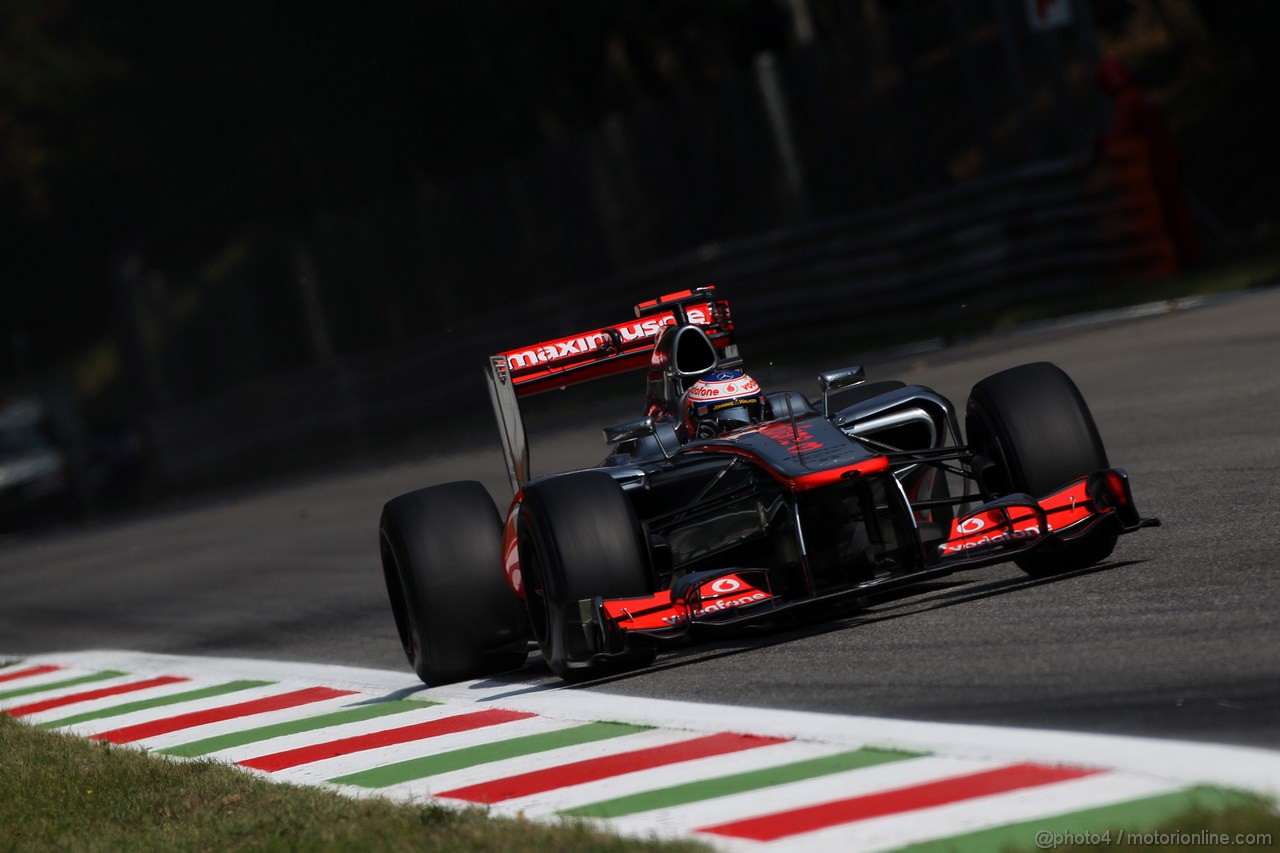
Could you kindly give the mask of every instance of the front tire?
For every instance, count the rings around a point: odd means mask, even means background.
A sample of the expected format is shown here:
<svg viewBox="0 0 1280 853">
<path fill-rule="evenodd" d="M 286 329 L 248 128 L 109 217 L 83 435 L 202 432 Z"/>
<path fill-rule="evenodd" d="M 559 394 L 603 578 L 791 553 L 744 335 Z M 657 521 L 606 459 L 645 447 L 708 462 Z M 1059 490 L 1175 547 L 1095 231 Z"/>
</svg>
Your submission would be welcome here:
<svg viewBox="0 0 1280 853">
<path fill-rule="evenodd" d="M 501 566 L 502 523 L 490 495 L 479 482 L 465 481 L 440 485 L 404 494 L 385 504 L 379 529 L 382 566 L 397 629 L 406 656 L 422 681 L 432 686 L 487 676 L 522 666 L 527 656 L 527 624 L 518 598 L 506 585 Z"/>
<path fill-rule="evenodd" d="M 652 649 L 636 650 L 620 658 L 592 662 L 593 653 L 583 628 L 578 601 L 597 597 L 646 596 L 653 591 L 647 545 L 632 505 L 613 478 L 601 471 L 583 471 L 549 478 L 526 485 L 517 528 L 519 555 L 530 625 L 550 669 L 563 679 L 574 681 L 649 664 L 656 654 Z"/>
<path fill-rule="evenodd" d="M 1021 491 L 1039 499 L 1079 478 L 1110 467 L 1101 437 L 1083 396 L 1068 375 L 1054 364 L 1042 362 L 1018 366 L 993 375 L 975 385 L 966 406 L 966 431 L 970 446 L 990 463 L 981 476 L 983 489 L 990 498 Z M 1049 543 L 1015 560 L 1030 576 L 1046 576 L 1090 566 L 1111 555 L 1118 537 L 1113 533 L 1099 532 L 1057 547 Z"/>
</svg>

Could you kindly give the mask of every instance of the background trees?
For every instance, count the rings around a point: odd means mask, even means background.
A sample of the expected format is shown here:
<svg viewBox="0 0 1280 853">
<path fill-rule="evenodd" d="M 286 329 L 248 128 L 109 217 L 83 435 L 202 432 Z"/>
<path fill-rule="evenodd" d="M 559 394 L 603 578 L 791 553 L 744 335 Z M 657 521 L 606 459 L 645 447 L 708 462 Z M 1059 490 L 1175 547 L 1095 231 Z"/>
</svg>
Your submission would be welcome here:
<svg viewBox="0 0 1280 853">
<path fill-rule="evenodd" d="M 796 60 L 785 73 L 812 73 L 842 105 L 880 85 L 885 104 L 920 110 L 929 143 L 955 135 L 928 102 L 915 102 L 901 86 L 945 58 L 961 8 L 978 27 L 976 6 L 942 0 L 735 0 L 598 3 L 591 0 L 383 2 L 362 7 L 298 2 L 182 4 L 153 0 L 7 0 L 0 16 L 0 384 L 70 363 L 82 392 L 124 410 L 218 389 L 258 374 L 419 335 L 427 322 L 451 323 L 472 279 L 449 272 L 466 240 L 486 245 L 478 226 L 451 231 L 458 221 L 507 227 L 492 215 L 493 193 L 448 189 L 459 176 L 475 176 L 467 188 L 499 187 L 511 198 L 511 163 L 544 161 L 546 196 L 554 201 L 560 165 L 581 156 L 582 134 L 607 135 L 614 116 L 643 121 L 663 110 L 688 122 L 742 121 L 742 83 L 763 51 L 782 58 L 821 46 L 826 66 Z M 1188 0 L 1095 0 L 1101 47 L 1124 56 L 1169 115 L 1187 150 L 1193 186 L 1204 207 L 1234 234 L 1266 237 L 1275 226 L 1280 103 L 1272 96 L 1280 7 L 1266 0 L 1213 3 Z M 580 270 L 604 270 L 724 235 L 681 226 L 681 210 L 671 210 L 671 222 L 655 222 L 648 250 L 610 248 L 606 238 L 592 239 Z M 883 181 L 877 158 L 909 150 L 911 121 L 847 127 L 843 139 L 870 141 L 828 153 Z M 724 175 L 698 175 L 726 233 L 753 227 L 749 200 L 760 187 L 732 185 L 727 163 Z M 524 212 L 531 263 L 513 272 L 539 288 L 570 272 L 539 260 L 561 239 L 537 230 L 552 214 L 535 205 Z M 910 190 L 883 185 L 873 197 L 828 182 L 829 196 L 802 215 L 828 215 L 842 198 L 852 208 Z M 969 154 L 943 164 L 937 179 L 956 180 L 999 164 Z M 1025 3 L 995 0 L 979 6 L 1021 16 Z M 832 88 L 842 68 L 873 81 Z M 648 149 L 664 143 L 662 122 L 654 120 Z M 825 114 L 819 107 L 810 121 L 815 139 Z M 680 178 L 677 144 L 671 151 L 673 181 Z M 146 389 L 148 371 L 168 374 Z M 431 255 L 431 238 L 452 250 Z"/>
</svg>

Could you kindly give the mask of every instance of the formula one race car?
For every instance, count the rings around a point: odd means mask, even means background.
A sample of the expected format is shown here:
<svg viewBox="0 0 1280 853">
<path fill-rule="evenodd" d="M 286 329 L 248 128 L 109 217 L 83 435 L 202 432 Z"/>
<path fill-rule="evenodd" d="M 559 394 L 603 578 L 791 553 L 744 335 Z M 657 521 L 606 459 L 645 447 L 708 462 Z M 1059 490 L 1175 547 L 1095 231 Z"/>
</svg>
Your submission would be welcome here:
<svg viewBox="0 0 1280 853">
<path fill-rule="evenodd" d="M 399 637 L 416 673 L 429 685 L 475 678 L 522 666 L 532 637 L 553 672 L 576 681 L 651 663 L 662 643 L 687 634 L 774 622 L 954 572 L 1011 560 L 1032 576 L 1045 576 L 1089 566 L 1110 556 L 1119 535 L 1160 522 L 1138 515 L 1125 471 L 1111 467 L 1092 417 L 1072 379 L 1051 363 L 1024 364 L 985 378 L 974 387 L 965 408 L 965 443 L 951 402 L 926 386 L 867 381 L 860 366 L 820 374 L 817 406 L 797 391 L 765 393 L 742 372 L 728 303 L 708 287 L 667 296 L 636 306 L 637 320 L 494 355 L 486 372 L 514 496 L 504 518 L 479 482 L 455 482 L 414 491 L 387 502 L 380 521 L 381 560 Z M 519 398 L 636 368 L 648 370 L 645 416 L 603 430 L 612 451 L 598 467 L 532 478 Z"/>
</svg>

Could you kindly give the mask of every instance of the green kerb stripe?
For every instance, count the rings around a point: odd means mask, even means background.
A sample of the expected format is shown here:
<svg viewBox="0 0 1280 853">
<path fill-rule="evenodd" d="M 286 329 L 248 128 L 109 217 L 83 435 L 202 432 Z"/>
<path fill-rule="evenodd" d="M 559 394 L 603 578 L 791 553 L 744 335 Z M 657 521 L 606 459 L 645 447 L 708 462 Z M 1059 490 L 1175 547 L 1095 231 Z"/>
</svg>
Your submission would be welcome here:
<svg viewBox="0 0 1280 853">
<path fill-rule="evenodd" d="M 127 673 L 111 670 L 107 670 L 79 677 L 6 691 L 0 693 L 0 700 L 12 698 L 89 683 L 126 675 Z"/>
<path fill-rule="evenodd" d="M 764 769 L 697 781 L 584 805 L 562 811 L 562 815 L 586 817 L 613 818 L 656 809 L 676 806 L 862 768 L 920 757 L 920 754 L 864 748 L 856 750 Z"/>
<path fill-rule="evenodd" d="M 207 698 L 233 692 L 269 685 L 276 682 L 268 681 L 241 680 L 197 690 L 174 694 L 110 707 L 40 724 L 40 728 L 51 729 L 88 721 L 106 718 L 181 702 Z"/>
<path fill-rule="evenodd" d="M 379 788 L 505 759 L 538 753 L 558 748 L 607 739 L 644 731 L 652 727 L 627 725 L 616 723 L 592 723 L 556 731 L 514 738 L 405 761 L 328 780 L 333 783 Z"/>
<path fill-rule="evenodd" d="M 929 851 L 957 853 L 978 853 L 1009 848 L 1032 849 L 1038 832 L 1061 833 L 1083 833 L 1112 831 L 1112 843 L 1117 845 L 1117 833 L 1148 831 L 1197 806 L 1211 811 L 1251 801 L 1247 795 L 1209 787 L 1195 787 L 1160 795 L 1057 816 L 1048 817 L 910 846 L 902 849 L 914 853 Z"/>
<path fill-rule="evenodd" d="M 426 708 L 439 703 L 409 700 L 391 700 L 361 705 L 322 715 L 270 725 L 203 739 L 156 751 L 163 754 L 185 757 L 194 757 L 217 751 L 284 736 Z"/>
</svg>

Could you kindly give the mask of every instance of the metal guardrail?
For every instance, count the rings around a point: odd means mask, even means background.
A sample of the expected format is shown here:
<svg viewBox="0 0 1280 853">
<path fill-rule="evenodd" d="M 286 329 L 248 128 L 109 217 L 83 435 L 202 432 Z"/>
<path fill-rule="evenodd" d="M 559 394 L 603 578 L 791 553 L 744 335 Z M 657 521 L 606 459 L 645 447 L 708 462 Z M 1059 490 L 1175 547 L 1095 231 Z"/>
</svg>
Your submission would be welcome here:
<svg viewBox="0 0 1280 853">
<path fill-rule="evenodd" d="M 266 377 L 209 399 L 151 414 L 143 425 L 154 471 L 162 484 L 176 484 L 235 466 L 248 467 L 278 458 L 373 445 L 385 435 L 409 432 L 414 425 L 483 408 L 480 368 L 486 354 L 576 328 L 584 300 L 596 307 L 623 305 L 690 286 L 714 283 L 731 299 L 737 321 L 746 331 L 746 353 L 775 352 L 816 337 L 836 335 L 855 344 L 859 337 L 918 331 L 931 337 L 944 333 L 963 312 L 1002 308 L 1138 280 L 1163 269 L 1169 245 L 1150 224 L 1150 200 L 1125 188 L 1133 183 L 1132 168 L 1104 163 L 1102 170 L 1071 160 L 1044 163 L 875 210 L 711 245 L 601 282 L 590 282 L 521 306 L 505 305 L 476 320 L 471 327 L 381 353 Z"/>
<path fill-rule="evenodd" d="M 646 292 L 714 282 L 733 298 L 736 316 L 745 319 L 757 346 L 764 334 L 770 347 L 785 347 L 796 336 L 834 327 L 851 336 L 925 328 L 966 311 L 1000 308 L 1138 278 L 1151 260 L 1148 235 L 1133 232 L 1134 213 L 1114 180 L 1074 160 L 1044 164 L 869 213 L 721 245 L 616 279 L 609 287 Z"/>
</svg>

